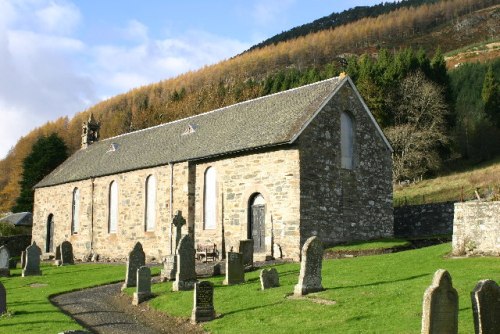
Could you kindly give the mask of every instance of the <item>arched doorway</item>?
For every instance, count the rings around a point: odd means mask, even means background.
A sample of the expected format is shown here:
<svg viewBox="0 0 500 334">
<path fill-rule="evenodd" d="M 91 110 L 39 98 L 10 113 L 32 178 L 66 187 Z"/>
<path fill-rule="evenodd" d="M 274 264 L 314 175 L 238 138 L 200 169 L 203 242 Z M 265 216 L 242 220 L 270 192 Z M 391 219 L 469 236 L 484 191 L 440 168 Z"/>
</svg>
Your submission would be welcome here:
<svg viewBox="0 0 500 334">
<path fill-rule="evenodd" d="M 53 252 L 53 243 L 54 225 L 53 214 L 49 214 L 48 218 L 47 219 L 47 225 L 46 244 L 46 253 Z"/>
<path fill-rule="evenodd" d="M 249 206 L 248 210 L 249 214 L 248 233 L 248 238 L 254 240 L 254 252 L 265 252 L 265 219 L 266 203 L 264 197 L 259 193 L 255 193 L 250 197 L 249 202 Z"/>
</svg>

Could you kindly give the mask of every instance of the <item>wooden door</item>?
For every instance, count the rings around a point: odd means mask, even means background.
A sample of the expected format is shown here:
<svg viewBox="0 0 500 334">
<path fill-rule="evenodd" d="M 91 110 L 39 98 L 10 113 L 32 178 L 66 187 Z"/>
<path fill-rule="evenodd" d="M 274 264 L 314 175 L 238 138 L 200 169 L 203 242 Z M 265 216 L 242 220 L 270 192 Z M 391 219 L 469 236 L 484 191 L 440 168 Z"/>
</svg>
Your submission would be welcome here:
<svg viewBox="0 0 500 334">
<path fill-rule="evenodd" d="M 254 241 L 254 252 L 265 252 L 265 205 L 254 205 L 250 208 L 252 208 L 252 213 L 251 217 L 252 219 L 251 223 L 252 231 L 252 238 Z"/>
<path fill-rule="evenodd" d="M 53 252 L 53 243 L 54 225 L 53 216 L 51 213 L 48 217 L 47 222 L 47 227 L 46 246 L 46 252 Z"/>
</svg>

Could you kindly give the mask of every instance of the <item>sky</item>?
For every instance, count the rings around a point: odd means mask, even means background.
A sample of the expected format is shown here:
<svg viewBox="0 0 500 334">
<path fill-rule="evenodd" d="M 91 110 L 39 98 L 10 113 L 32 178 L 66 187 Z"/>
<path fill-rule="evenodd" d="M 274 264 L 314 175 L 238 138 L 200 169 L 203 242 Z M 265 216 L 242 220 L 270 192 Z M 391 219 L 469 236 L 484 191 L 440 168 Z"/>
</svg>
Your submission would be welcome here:
<svg viewBox="0 0 500 334">
<path fill-rule="evenodd" d="M 357 6 L 378 4 L 383 0 L 210 0 L 82 0 L 78 1 L 62 0 L 0 0 L 0 159 L 4 158 L 19 139 L 33 129 L 62 116 L 72 116 L 107 98 L 126 92 L 136 87 L 156 82 L 227 59 L 276 34 L 327 15 Z"/>
</svg>

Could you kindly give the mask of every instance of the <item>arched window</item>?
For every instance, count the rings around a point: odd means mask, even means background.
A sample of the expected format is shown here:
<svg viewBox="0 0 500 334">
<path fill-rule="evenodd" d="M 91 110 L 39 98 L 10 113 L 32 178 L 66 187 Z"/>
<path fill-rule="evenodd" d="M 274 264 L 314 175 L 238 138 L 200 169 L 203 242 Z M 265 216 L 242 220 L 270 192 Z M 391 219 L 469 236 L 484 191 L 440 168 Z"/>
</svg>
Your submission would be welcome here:
<svg viewBox="0 0 500 334">
<path fill-rule="evenodd" d="M 217 201 L 216 178 L 216 171 L 214 167 L 210 167 L 205 171 L 204 188 L 204 229 L 216 229 L 216 213 Z"/>
<path fill-rule="evenodd" d="M 352 117 L 346 112 L 342 112 L 341 115 L 341 168 L 350 169 L 354 169 L 354 123 Z"/>
<path fill-rule="evenodd" d="M 72 203 L 72 218 L 71 229 L 71 233 L 74 234 L 78 233 L 79 227 L 80 196 L 80 192 L 78 188 L 74 188 L 73 192 Z"/>
<path fill-rule="evenodd" d="M 117 228 L 118 210 L 118 187 L 117 182 L 113 181 L 110 183 L 109 192 L 109 203 L 108 226 L 108 232 L 111 233 L 116 233 Z"/>
<path fill-rule="evenodd" d="M 149 175 L 146 180 L 146 187 L 145 220 L 145 231 L 154 231 L 155 227 L 156 213 L 156 179 L 154 175 Z"/>
</svg>

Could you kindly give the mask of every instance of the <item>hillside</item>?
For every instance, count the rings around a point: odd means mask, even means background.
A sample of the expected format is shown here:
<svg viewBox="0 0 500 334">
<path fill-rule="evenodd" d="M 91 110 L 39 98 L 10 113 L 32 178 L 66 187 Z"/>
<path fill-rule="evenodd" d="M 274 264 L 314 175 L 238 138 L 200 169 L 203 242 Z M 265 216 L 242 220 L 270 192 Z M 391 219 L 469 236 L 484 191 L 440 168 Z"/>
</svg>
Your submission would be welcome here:
<svg viewBox="0 0 500 334">
<path fill-rule="evenodd" d="M 392 51 L 410 46 L 416 49 L 421 47 L 431 55 L 438 45 L 445 53 L 477 42 L 499 38 L 500 26 L 500 7 L 495 0 L 453 0 L 425 4 L 419 7 L 400 8 L 376 17 L 368 17 L 331 29 L 323 30 L 284 42 L 253 50 L 217 64 L 170 79 L 135 89 L 127 93 L 113 97 L 77 114 L 71 118 L 62 118 L 52 121 L 21 138 L 5 159 L 0 161 L 0 211 L 9 210 L 18 194 L 22 159 L 30 152 L 33 143 L 39 136 L 57 132 L 63 139 L 72 153 L 79 148 L 82 122 L 91 111 L 103 125 L 100 138 L 106 138 L 204 112 L 260 96 L 287 87 L 279 86 L 270 88 L 265 86 L 273 76 L 285 69 L 297 70 L 303 78 L 296 84 L 305 84 L 336 75 L 345 69 L 345 57 L 376 52 L 382 47 Z"/>
</svg>

